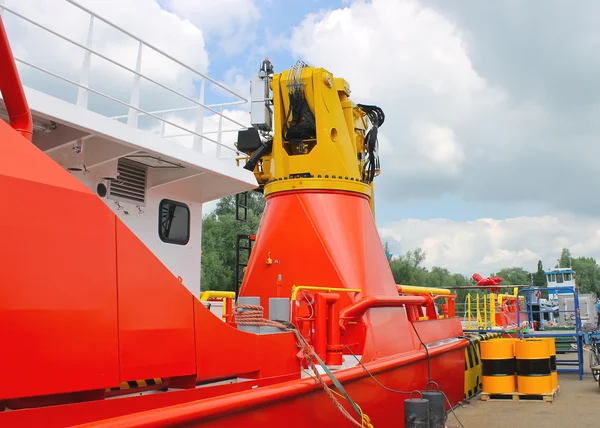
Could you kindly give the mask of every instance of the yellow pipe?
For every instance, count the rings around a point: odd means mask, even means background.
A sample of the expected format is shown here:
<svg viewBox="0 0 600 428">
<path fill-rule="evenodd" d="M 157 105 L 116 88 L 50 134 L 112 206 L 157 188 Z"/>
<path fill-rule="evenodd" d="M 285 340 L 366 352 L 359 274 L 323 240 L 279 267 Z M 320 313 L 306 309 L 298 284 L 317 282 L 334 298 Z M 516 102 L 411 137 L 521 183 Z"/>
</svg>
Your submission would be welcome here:
<svg viewBox="0 0 600 428">
<path fill-rule="evenodd" d="M 487 300 L 486 296 L 483 296 L 483 313 L 484 317 L 483 326 L 484 329 L 487 329 Z"/>
<path fill-rule="evenodd" d="M 451 290 L 447 289 L 440 288 L 426 287 L 421 286 L 401 285 L 397 285 L 398 291 L 400 293 L 408 294 L 412 294 L 447 295 L 451 295 Z"/>
<path fill-rule="evenodd" d="M 467 295 L 467 313 L 468 319 L 467 323 L 468 329 L 471 329 L 472 328 L 471 319 L 472 314 L 471 311 L 471 295 L 469 292 Z"/>
<path fill-rule="evenodd" d="M 481 317 L 480 306 L 480 296 L 481 295 L 477 294 L 476 299 L 476 303 L 477 321 L 477 328 L 481 328 L 482 321 Z"/>
<path fill-rule="evenodd" d="M 298 291 L 303 290 L 310 290 L 326 292 L 356 292 L 358 293 L 363 291 L 360 289 L 338 288 L 333 288 L 313 286 L 305 286 L 299 285 L 301 286 L 293 286 L 292 291 L 291 302 L 294 302 L 296 299 Z"/>
<path fill-rule="evenodd" d="M 490 296 L 490 319 L 491 327 L 495 327 L 496 326 L 495 315 L 496 304 L 495 299 L 495 294 L 491 293 Z"/>
<path fill-rule="evenodd" d="M 225 291 L 205 291 L 200 293 L 200 301 L 206 301 L 211 298 L 223 299 L 230 298 L 235 298 L 235 292 Z"/>
</svg>

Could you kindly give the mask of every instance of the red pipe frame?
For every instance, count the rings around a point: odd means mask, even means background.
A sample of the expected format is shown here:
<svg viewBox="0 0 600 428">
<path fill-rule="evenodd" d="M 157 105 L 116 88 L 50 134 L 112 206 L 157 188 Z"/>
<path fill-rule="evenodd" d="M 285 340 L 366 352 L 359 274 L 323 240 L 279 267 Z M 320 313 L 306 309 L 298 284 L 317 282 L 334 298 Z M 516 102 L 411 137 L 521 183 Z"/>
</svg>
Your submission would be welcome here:
<svg viewBox="0 0 600 428">
<path fill-rule="evenodd" d="M 33 123 L 30 110 L 23 89 L 4 25 L 0 16 L 0 91 L 2 94 L 11 126 L 19 133 L 30 141 L 32 140 Z"/>
</svg>

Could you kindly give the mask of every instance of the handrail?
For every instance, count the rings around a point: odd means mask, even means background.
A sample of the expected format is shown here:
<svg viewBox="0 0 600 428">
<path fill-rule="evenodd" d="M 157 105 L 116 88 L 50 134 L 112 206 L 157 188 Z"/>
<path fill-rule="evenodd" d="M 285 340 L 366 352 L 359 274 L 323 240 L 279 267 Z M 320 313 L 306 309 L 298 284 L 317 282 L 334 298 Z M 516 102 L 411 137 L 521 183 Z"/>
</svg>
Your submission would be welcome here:
<svg viewBox="0 0 600 428">
<path fill-rule="evenodd" d="M 413 294 L 417 294 L 442 295 L 446 296 L 451 294 L 451 290 L 449 289 L 431 287 L 404 285 L 397 284 L 396 286 L 399 293 Z"/>
<path fill-rule="evenodd" d="M 225 291 L 218 291 L 206 290 L 208 291 L 201 292 L 200 295 L 200 301 L 206 301 L 211 298 L 224 299 L 229 298 L 234 299 L 235 297 L 235 292 Z"/>
<path fill-rule="evenodd" d="M 120 31 L 130 37 L 154 50 L 174 62 L 212 83 L 229 93 L 247 102 L 248 100 L 241 95 L 230 89 L 223 84 L 196 70 L 159 49 L 147 42 L 141 39 L 92 11 L 73 0 L 65 0 L 69 3 L 86 12 L 95 18 Z"/>
<path fill-rule="evenodd" d="M 23 60 L 16 58 L 15 61 L 19 62 L 57 78 L 101 96 L 114 102 L 150 116 L 165 123 L 194 135 L 201 137 L 212 142 L 233 152 L 238 152 L 237 149 L 228 146 L 204 135 L 191 131 L 184 127 L 175 123 L 159 117 L 127 103 L 93 89 L 84 85 L 82 85 L 69 79 L 49 71 Z"/>
<path fill-rule="evenodd" d="M 303 290 L 307 290 L 327 292 L 354 292 L 359 293 L 363 291 L 361 289 L 339 288 L 326 287 L 312 286 L 305 286 L 301 285 L 297 286 L 295 284 L 292 288 L 291 302 L 294 302 L 296 299 L 298 291 Z"/>
<path fill-rule="evenodd" d="M 1 8 L 22 19 L 74 45 L 103 59 L 108 62 L 121 68 L 154 84 L 191 102 L 216 114 L 221 115 L 221 113 L 210 107 L 169 87 L 122 64 L 96 51 L 66 37 L 37 22 L 30 19 L 8 7 L 2 5 Z M 225 116 L 226 119 L 240 126 L 245 126 L 231 118 Z M 204 78 L 208 78 L 202 74 L 194 70 L 195 73 Z M 171 59 L 168 55 L 158 50 L 156 51 Z M 150 47 L 147 43 L 140 40 L 134 37 L 137 40 Z M 193 71 L 190 67 L 184 66 L 185 67 Z M 101 93 L 97 93 L 100 95 L 105 95 Z M 67 1 L 73 3 L 69 0 L 65 0 Z M 89 90 L 89 88 L 84 88 Z M 177 63 L 182 64 L 176 61 Z"/>
<path fill-rule="evenodd" d="M 29 62 L 15 56 L 14 60 L 54 78 L 57 78 L 78 88 L 77 105 L 88 110 L 88 93 L 92 93 L 129 109 L 127 116 L 118 116 L 112 118 L 118 120 L 127 117 L 127 125 L 138 128 L 138 116 L 147 116 L 161 123 L 161 138 L 174 138 L 164 135 L 165 125 L 170 125 L 184 132 L 184 136 L 194 137 L 193 150 L 203 152 L 202 145 L 203 139 L 215 145 L 217 158 L 224 159 L 221 153 L 223 147 L 236 155 L 240 155 L 236 148 L 221 142 L 222 132 L 236 132 L 240 129 L 223 131 L 223 118 L 244 130 L 248 128 L 232 116 L 222 113 L 225 107 L 248 103 L 246 98 L 223 84 L 170 55 L 76 2 L 72 0 L 64 0 L 71 5 L 89 15 L 89 21 L 87 43 L 83 44 L 69 35 L 65 35 L 7 6 L 0 0 L 0 13 L 6 11 L 22 21 L 66 42 L 82 51 L 84 58 L 80 71 L 80 78 L 77 82 L 37 65 L 35 60 Z M 193 95 L 178 90 L 169 83 L 162 83 L 141 70 L 143 49 L 152 50 L 162 58 L 170 61 L 175 65 L 192 73 L 190 79 L 200 82 L 200 94 L 197 98 Z M 128 103 L 101 91 L 92 89 L 88 83 L 91 70 L 89 60 L 95 56 L 110 64 L 115 65 L 133 76 L 133 82 L 130 86 L 130 98 Z M 94 20 L 101 21 L 138 44 L 137 65 L 133 68 L 119 60 L 112 58 L 92 48 Z M 165 90 L 187 103 L 193 103 L 192 107 L 158 110 L 153 112 L 140 109 L 140 79 L 147 81 L 157 87 Z M 215 104 L 204 103 L 204 86 L 207 81 L 215 85 L 228 95 L 236 97 L 234 101 Z M 180 112 L 197 110 L 195 127 L 183 126 L 165 119 L 165 115 L 171 112 Z M 219 117 L 218 131 L 203 133 L 204 115 L 208 110 Z M 211 138 L 208 134 L 217 134 L 219 137 Z M 232 156 L 225 159 L 234 159 Z"/>
<path fill-rule="evenodd" d="M 33 124 L 32 118 L 21 82 L 5 28 L 1 16 L 0 18 L 0 91 L 3 97 L 11 126 L 19 133 L 30 141 L 32 140 Z"/>
</svg>

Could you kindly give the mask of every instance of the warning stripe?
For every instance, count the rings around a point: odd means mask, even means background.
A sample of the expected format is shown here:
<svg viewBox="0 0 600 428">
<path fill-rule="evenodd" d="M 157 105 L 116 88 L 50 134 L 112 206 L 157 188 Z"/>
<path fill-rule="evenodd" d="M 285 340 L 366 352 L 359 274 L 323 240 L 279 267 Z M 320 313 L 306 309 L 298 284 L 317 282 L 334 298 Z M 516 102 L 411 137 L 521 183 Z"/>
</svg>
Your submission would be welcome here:
<svg viewBox="0 0 600 428">
<path fill-rule="evenodd" d="M 112 392 L 125 390 L 129 389 L 142 388 L 157 385 L 161 385 L 163 382 L 162 378 L 154 378 L 152 379 L 129 381 L 121 382 L 119 386 L 120 387 L 106 388 L 104 392 Z"/>
<path fill-rule="evenodd" d="M 482 373 L 480 347 L 480 342 L 484 340 L 488 340 L 502 337 L 502 333 L 493 333 L 467 333 L 466 336 L 470 344 L 465 348 L 465 373 L 464 398 L 468 399 L 476 395 L 482 388 Z"/>
</svg>

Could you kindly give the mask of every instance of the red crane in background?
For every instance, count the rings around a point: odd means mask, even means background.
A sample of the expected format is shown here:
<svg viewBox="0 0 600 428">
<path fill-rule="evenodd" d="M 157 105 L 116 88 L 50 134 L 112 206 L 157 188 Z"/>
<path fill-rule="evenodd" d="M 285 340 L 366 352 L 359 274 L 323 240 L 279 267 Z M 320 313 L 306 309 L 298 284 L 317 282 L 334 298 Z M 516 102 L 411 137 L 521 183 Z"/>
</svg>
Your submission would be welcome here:
<svg viewBox="0 0 600 428">
<path fill-rule="evenodd" d="M 491 288 L 492 293 L 498 294 L 500 289 L 500 285 L 503 279 L 504 278 L 498 277 L 491 277 L 483 278 L 479 273 L 474 273 L 472 277 L 473 280 L 476 281 L 478 286 L 487 286 L 487 288 Z M 493 286 L 498 286 L 498 288 L 494 288 Z"/>
</svg>

